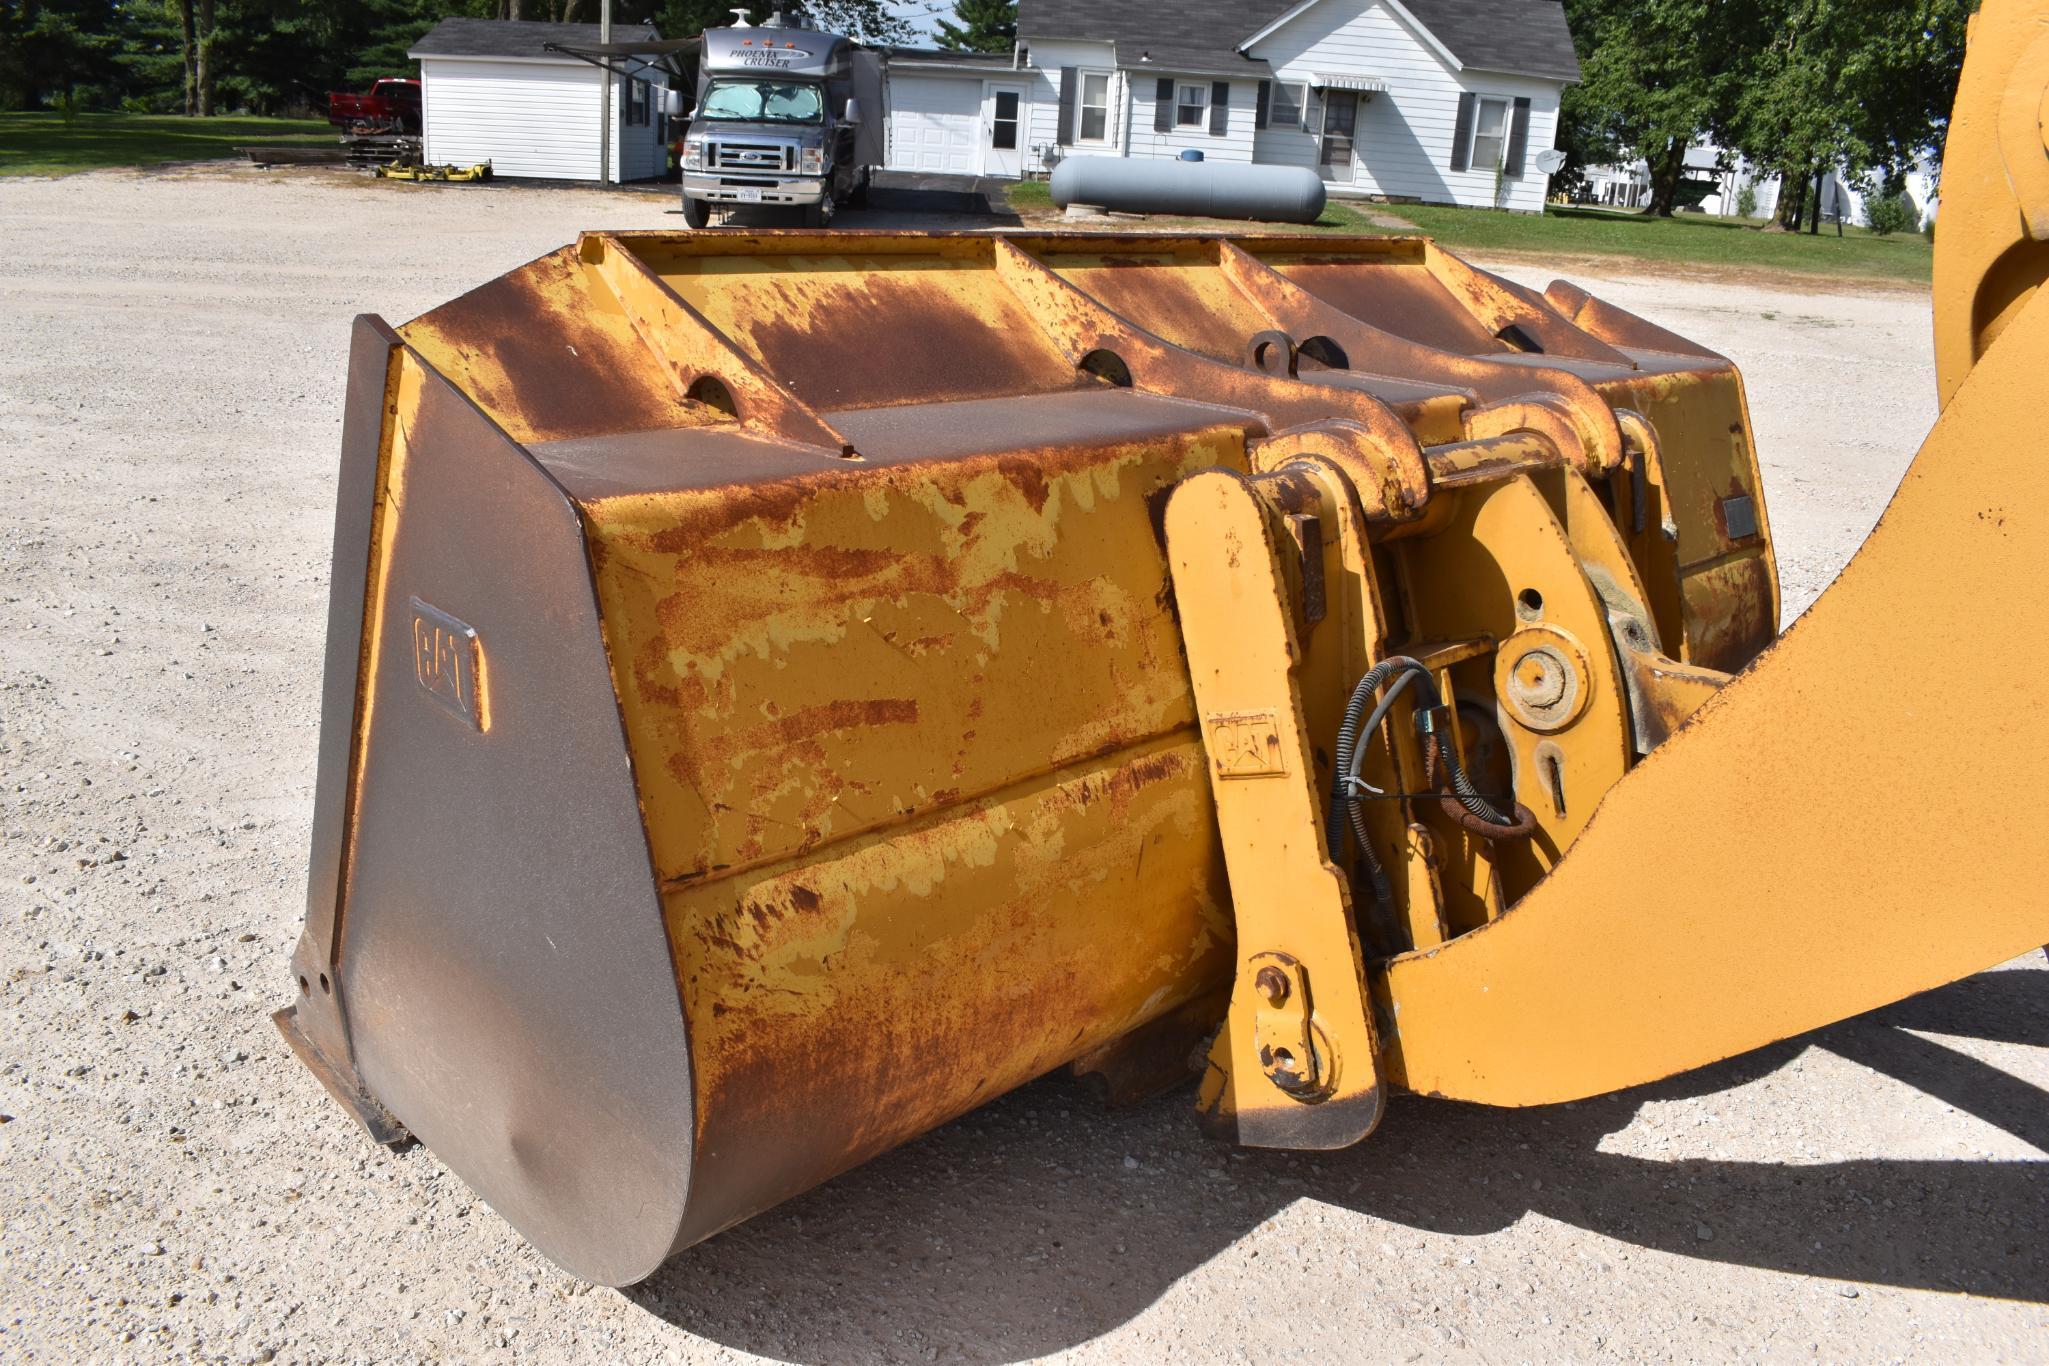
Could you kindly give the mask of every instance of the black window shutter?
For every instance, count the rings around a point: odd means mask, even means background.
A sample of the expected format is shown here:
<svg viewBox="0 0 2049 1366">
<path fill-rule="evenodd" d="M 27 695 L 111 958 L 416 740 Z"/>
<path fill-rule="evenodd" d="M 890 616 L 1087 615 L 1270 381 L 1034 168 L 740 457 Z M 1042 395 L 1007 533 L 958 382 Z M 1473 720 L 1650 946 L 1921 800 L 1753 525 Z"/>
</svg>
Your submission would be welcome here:
<svg viewBox="0 0 2049 1366">
<path fill-rule="evenodd" d="M 1212 136 L 1223 136 L 1227 133 L 1230 92 L 1230 84 L 1226 81 L 1217 81 L 1212 83 L 1209 125 L 1209 131 Z"/>
<path fill-rule="evenodd" d="M 1060 68 L 1056 141 L 1062 145 L 1071 145 L 1074 140 L 1075 106 L 1077 95 L 1078 77 L 1077 68 L 1069 66 Z"/>
<path fill-rule="evenodd" d="M 1170 78 L 1159 78 L 1156 83 L 1155 132 L 1171 132 L 1174 126 L 1174 114 L 1175 82 Z"/>
<path fill-rule="evenodd" d="M 1256 130 L 1266 130 L 1269 125 L 1271 102 L 1271 81 L 1262 80 L 1258 83 L 1255 108 L 1255 121 L 1254 125 Z"/>
<path fill-rule="evenodd" d="M 1452 171 L 1460 172 L 1468 170 L 1471 144 L 1478 101 L 1476 93 L 1466 92 L 1461 94 L 1457 112 L 1449 166 Z"/>
<path fill-rule="evenodd" d="M 1511 177 L 1521 177 L 1524 172 L 1531 106 L 1531 100 L 1527 97 L 1517 97 L 1514 101 L 1511 131 L 1506 157 L 1505 174 Z"/>
</svg>

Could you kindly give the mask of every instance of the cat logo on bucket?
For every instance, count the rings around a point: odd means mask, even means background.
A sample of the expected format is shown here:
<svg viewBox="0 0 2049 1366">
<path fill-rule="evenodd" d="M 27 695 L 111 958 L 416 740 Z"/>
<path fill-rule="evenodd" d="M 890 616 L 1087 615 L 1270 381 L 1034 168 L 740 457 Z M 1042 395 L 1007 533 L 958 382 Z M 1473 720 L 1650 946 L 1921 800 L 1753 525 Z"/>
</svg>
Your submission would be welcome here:
<svg viewBox="0 0 2049 1366">
<path fill-rule="evenodd" d="M 413 652 L 417 682 L 433 697 L 479 732 L 487 729 L 482 696 L 482 650 L 475 629 L 415 597 L 411 599 Z"/>
</svg>

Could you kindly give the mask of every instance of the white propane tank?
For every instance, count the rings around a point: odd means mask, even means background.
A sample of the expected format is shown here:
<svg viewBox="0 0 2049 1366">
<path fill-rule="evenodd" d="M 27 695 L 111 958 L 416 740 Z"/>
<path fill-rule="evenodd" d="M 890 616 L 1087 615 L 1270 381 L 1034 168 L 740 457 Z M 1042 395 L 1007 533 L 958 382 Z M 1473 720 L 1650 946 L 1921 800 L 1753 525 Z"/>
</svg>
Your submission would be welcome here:
<svg viewBox="0 0 2049 1366">
<path fill-rule="evenodd" d="M 1319 218 L 1326 204 L 1325 186 L 1314 172 L 1304 167 L 1221 162 L 1087 157 L 1062 159 L 1051 174 L 1050 193 L 1054 205 L 1087 204 L 1121 212 L 1173 214 L 1247 220 L 1311 223 Z"/>
</svg>

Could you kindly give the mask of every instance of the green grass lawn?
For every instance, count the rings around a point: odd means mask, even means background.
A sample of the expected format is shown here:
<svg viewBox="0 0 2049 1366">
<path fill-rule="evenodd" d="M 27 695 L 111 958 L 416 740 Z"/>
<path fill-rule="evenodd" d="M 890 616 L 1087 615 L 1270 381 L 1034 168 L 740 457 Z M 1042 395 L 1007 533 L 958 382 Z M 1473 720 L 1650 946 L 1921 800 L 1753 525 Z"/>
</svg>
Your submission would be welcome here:
<svg viewBox="0 0 2049 1366">
<path fill-rule="evenodd" d="M 1917 232 L 1880 237 L 1860 228 L 1846 226 L 1840 238 L 1830 223 L 1817 235 L 1765 231 L 1755 222 L 1695 215 L 1663 219 L 1593 208 L 1551 206 L 1542 217 L 1440 206 L 1391 205 L 1386 210 L 1456 250 L 1616 256 L 1739 270 L 1750 269 L 1925 282 L 1931 277 L 1932 243 Z"/>
<path fill-rule="evenodd" d="M 206 119 L 132 114 L 80 114 L 68 119 L 53 111 L 0 113 L 0 175 L 59 175 L 86 170 L 237 157 L 237 148 L 252 146 L 332 146 L 336 132 L 322 121 L 223 115 Z"/>
<path fill-rule="evenodd" d="M 1757 222 L 1692 215 L 1663 219 L 1594 208 L 1551 206 L 1543 216 L 1429 205 L 1364 205 L 1333 199 L 1313 228 L 1286 230 L 1385 233 L 1392 230 L 1372 224 L 1367 211 L 1408 221 L 1449 248 L 1463 252 L 1512 252 L 1543 256 L 1607 256 L 1726 269 L 1802 273 L 1923 283 L 1930 279 L 1933 244 L 1918 232 L 1879 237 L 1863 229 L 1846 226 L 1840 239 L 1831 223 L 1818 236 L 1763 231 Z M 1052 208 L 1045 182 L 1022 182 L 1010 190 L 1012 206 L 1026 212 Z M 1174 225 L 1203 223 L 1227 231 L 1267 230 L 1265 225 L 1224 224 L 1206 220 L 1173 220 Z"/>
</svg>

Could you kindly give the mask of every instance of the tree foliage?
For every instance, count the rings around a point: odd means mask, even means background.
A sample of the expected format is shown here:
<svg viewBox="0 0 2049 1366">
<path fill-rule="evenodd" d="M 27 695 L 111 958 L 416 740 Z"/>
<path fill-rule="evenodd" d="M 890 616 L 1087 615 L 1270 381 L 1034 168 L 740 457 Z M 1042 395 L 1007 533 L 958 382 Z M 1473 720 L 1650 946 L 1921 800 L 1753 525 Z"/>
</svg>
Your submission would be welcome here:
<svg viewBox="0 0 2049 1366">
<path fill-rule="evenodd" d="M 1574 115 L 1599 129 L 1605 141 L 1647 161 L 1651 174 L 1650 212 L 1668 215 L 1678 206 L 1688 147 L 1724 133 L 1738 98 L 1757 19 L 1757 0 L 1568 0 L 1568 16 L 1580 54 L 1583 79 Z"/>
<path fill-rule="evenodd" d="M 1920 216 L 1911 199 L 1903 193 L 1889 195 L 1870 193 L 1865 196 L 1865 213 L 1866 225 L 1872 232 L 1881 237 L 1904 231 L 1918 230 Z"/>
<path fill-rule="evenodd" d="M 1686 147 L 1711 142 L 1785 178 L 1781 204 L 1788 215 L 1799 213 L 1818 174 L 1835 167 L 1854 178 L 1870 173 L 1894 185 L 1921 159 L 1939 150 L 1963 53 L 1964 26 L 1975 0 L 1565 0 L 1581 61 L 1584 83 L 1569 92 L 1561 110 L 1560 146 L 1582 163 L 1618 156 L 1641 158 L 1651 167 L 1652 212 L 1668 214 L 1683 201 Z"/>
<path fill-rule="evenodd" d="M 908 43 L 914 34 L 908 23 L 893 12 L 883 0 L 803 0 L 792 8 L 811 27 L 873 43 Z M 786 16 L 793 11 L 786 8 Z"/>
<path fill-rule="evenodd" d="M 939 19 L 937 25 L 939 47 L 955 51 L 1001 53 L 1012 51 L 1017 36 L 1018 6 L 1015 0 L 955 0 L 952 19 Z"/>
<path fill-rule="evenodd" d="M 444 17 L 470 17 L 595 23 L 600 0 L 0 0 L 0 108 L 54 107 L 197 113 L 236 110 L 269 115 L 319 110 L 328 91 L 362 88 L 375 78 L 418 74 L 406 51 Z M 881 0 L 795 0 L 781 7 L 786 17 L 872 41 L 906 41 L 911 31 Z M 614 28 L 631 31 L 651 21 L 665 37 L 684 37 L 734 22 L 734 5 L 720 0 L 612 0 Z M 742 8 L 757 22 L 778 8 L 771 0 L 755 0 Z"/>
</svg>

